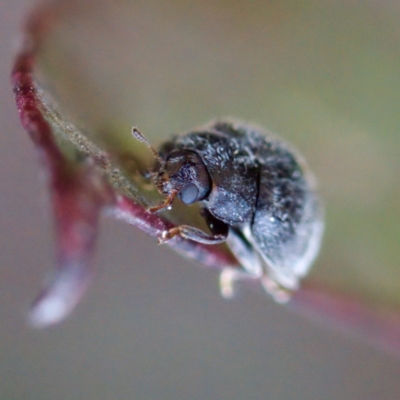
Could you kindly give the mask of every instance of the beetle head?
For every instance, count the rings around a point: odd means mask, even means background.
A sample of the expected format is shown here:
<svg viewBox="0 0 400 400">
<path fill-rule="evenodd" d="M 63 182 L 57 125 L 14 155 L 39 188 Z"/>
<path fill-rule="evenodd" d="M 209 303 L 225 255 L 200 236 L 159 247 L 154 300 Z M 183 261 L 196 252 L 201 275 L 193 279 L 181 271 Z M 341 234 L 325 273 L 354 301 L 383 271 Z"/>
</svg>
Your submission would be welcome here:
<svg viewBox="0 0 400 400">
<path fill-rule="evenodd" d="M 155 179 L 156 186 L 159 192 L 169 197 L 178 195 L 184 204 L 191 204 L 198 201 L 204 200 L 207 196 L 211 188 L 211 180 L 208 172 L 203 162 L 197 153 L 189 150 L 173 150 L 167 156 L 165 161 L 161 165 L 159 161 L 156 168 L 157 172 Z"/>
<path fill-rule="evenodd" d="M 158 153 L 144 136 L 135 128 L 132 128 L 132 133 L 135 138 L 146 145 L 152 152 L 157 161 L 152 175 L 157 188 L 160 193 L 167 196 L 165 200 L 159 205 L 149 209 L 150 212 L 155 212 L 163 210 L 171 205 L 177 194 L 184 204 L 191 204 L 195 202 L 204 200 L 208 195 L 211 189 L 212 184 L 210 176 L 206 167 L 201 158 L 196 152 L 188 150 L 172 150 L 167 154 L 165 159 Z"/>
</svg>

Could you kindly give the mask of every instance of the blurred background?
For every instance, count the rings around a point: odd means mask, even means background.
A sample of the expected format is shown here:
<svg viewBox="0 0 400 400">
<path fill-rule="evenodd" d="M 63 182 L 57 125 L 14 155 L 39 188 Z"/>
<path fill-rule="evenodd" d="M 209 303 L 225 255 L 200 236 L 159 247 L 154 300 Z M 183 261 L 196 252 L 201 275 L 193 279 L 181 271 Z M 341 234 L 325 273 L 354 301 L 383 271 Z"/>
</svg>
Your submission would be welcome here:
<svg viewBox="0 0 400 400">
<path fill-rule="evenodd" d="M 327 206 L 327 227 L 323 250 L 312 273 L 313 277 L 345 292 L 358 294 L 371 303 L 397 307 L 400 302 L 399 190 L 400 62 L 399 7 L 396 2 L 241 2 L 187 3 L 179 0 L 172 3 L 152 2 L 83 2 L 59 17 L 57 27 L 47 39 L 40 55 L 40 70 L 68 114 L 92 126 L 95 139 L 112 132 L 124 147 L 133 123 L 155 143 L 175 132 L 181 132 L 217 116 L 229 115 L 256 122 L 285 137 L 302 151 L 317 175 Z M 0 4 L 1 165 L 0 214 L 0 399 L 102 399 L 123 398 L 146 399 L 395 399 L 400 394 L 399 360 L 352 338 L 315 324 L 272 302 L 270 298 L 252 290 L 242 290 L 235 300 L 223 301 L 218 292 L 217 274 L 179 256 L 128 225 L 104 218 L 95 260 L 99 275 L 84 301 L 64 324 L 41 332 L 27 328 L 25 318 L 28 307 L 50 270 L 53 262 L 52 224 L 45 188 L 34 150 L 19 122 L 11 88 L 9 76 L 24 17 L 34 5 L 34 1 L 4 0 Z"/>
</svg>

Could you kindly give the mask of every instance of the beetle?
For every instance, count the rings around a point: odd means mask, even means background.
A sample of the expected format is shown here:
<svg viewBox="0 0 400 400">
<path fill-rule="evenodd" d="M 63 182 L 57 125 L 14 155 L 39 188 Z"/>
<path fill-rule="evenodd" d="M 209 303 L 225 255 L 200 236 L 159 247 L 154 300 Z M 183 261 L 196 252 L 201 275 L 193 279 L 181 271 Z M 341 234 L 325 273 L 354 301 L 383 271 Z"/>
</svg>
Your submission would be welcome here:
<svg viewBox="0 0 400 400">
<path fill-rule="evenodd" d="M 243 269 L 226 268 L 222 271 L 220 279 L 221 293 L 228 298 L 234 294 L 234 283 L 239 280 L 257 279 L 276 301 L 285 302 L 299 286 L 299 282 L 308 272 L 319 250 L 323 231 L 323 212 L 314 177 L 308 168 L 303 157 L 293 148 L 284 141 L 259 127 L 235 120 L 226 118 L 212 121 L 183 135 L 176 135 L 161 145 L 159 151 L 155 150 L 147 140 L 135 127 L 132 131 L 134 137 L 145 144 L 154 154 L 156 161 L 150 175 L 164 201 L 148 210 L 154 213 L 170 208 L 176 196 L 186 205 L 200 202 L 201 212 L 211 233 L 207 233 L 193 226 L 181 225 L 163 233 L 159 241 L 165 241 L 177 235 L 187 239 L 207 244 L 226 242 Z"/>
</svg>

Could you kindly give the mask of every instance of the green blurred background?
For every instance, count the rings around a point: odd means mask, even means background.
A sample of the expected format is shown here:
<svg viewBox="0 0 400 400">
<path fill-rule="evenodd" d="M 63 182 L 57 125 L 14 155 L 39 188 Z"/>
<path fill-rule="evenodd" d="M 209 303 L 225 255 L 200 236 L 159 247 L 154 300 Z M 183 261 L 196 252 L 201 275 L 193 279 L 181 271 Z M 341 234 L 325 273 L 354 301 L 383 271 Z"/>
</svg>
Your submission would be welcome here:
<svg viewBox="0 0 400 400">
<path fill-rule="evenodd" d="M 315 277 L 343 290 L 360 294 L 375 302 L 399 305 L 400 301 L 400 207 L 399 203 L 400 163 L 399 151 L 400 137 L 397 131 L 400 125 L 400 7 L 390 3 L 342 2 L 219 1 L 206 3 L 202 1 L 150 2 L 101 1 L 93 3 L 71 2 L 57 14 L 54 30 L 47 36 L 40 54 L 41 70 L 52 91 L 73 120 L 83 120 L 96 140 L 104 141 L 106 147 L 143 155 L 143 151 L 135 151 L 129 128 L 134 124 L 155 143 L 165 140 L 172 133 L 181 132 L 220 116 L 232 116 L 258 123 L 285 137 L 303 152 L 319 179 L 321 190 L 327 206 L 327 228 L 323 251 L 315 270 Z"/>
<path fill-rule="evenodd" d="M 88 135 L 106 147 L 138 154 L 129 129 L 135 124 L 154 144 L 217 116 L 233 116 L 260 124 L 290 140 L 305 156 L 317 176 L 327 208 L 327 224 L 323 250 L 310 276 L 344 292 L 360 294 L 366 301 L 398 307 L 400 300 L 400 252 L 399 159 L 400 93 L 400 5 L 396 2 L 351 1 L 289 2 L 274 1 L 158 2 L 147 1 L 73 2 L 58 16 L 57 28 L 46 38 L 39 63 L 42 77 L 71 119 L 86 124 Z M 1 33 L 2 141 L 1 237 L 0 298 L 0 399 L 107 399 L 118 398 L 157 399 L 395 399 L 400 392 L 399 361 L 344 336 L 312 324 L 259 294 L 244 290 L 230 303 L 219 298 L 216 274 L 182 258 L 136 230 L 115 221 L 104 220 L 96 262 L 100 275 L 84 302 L 65 324 L 44 332 L 31 331 L 24 326 L 23 313 L 52 263 L 51 221 L 31 144 L 19 124 L 8 80 L 12 59 L 10 47 L 16 39 L 19 25 L 32 2 L 4 0 L 0 3 Z"/>
</svg>

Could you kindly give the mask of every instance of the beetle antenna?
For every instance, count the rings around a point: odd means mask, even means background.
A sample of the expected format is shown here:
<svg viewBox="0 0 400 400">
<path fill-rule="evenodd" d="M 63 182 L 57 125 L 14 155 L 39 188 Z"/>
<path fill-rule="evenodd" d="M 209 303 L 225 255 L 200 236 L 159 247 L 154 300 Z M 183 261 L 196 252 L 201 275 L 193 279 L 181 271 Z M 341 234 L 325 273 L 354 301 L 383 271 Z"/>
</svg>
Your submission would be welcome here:
<svg viewBox="0 0 400 400">
<path fill-rule="evenodd" d="M 164 160 L 161 158 L 159 154 L 146 138 L 143 135 L 136 127 L 133 127 L 132 130 L 132 134 L 136 140 L 137 140 L 140 142 L 145 144 L 151 151 L 157 160 L 162 164 L 164 163 Z"/>
</svg>

